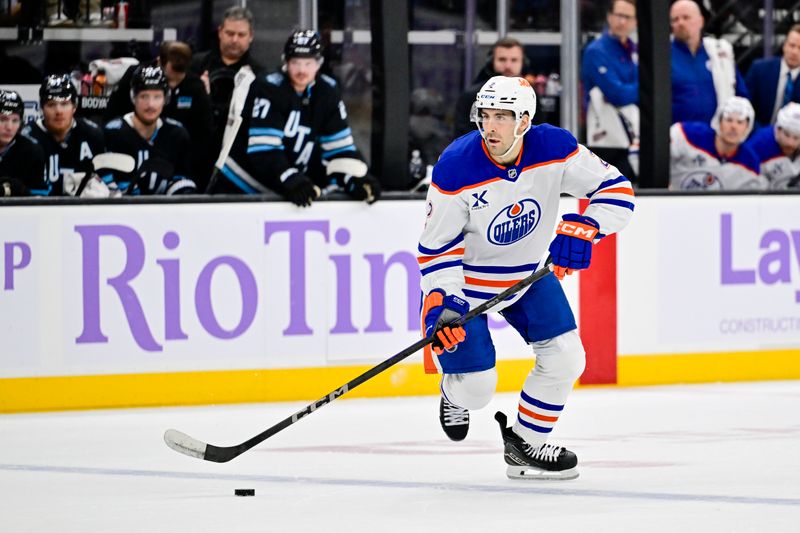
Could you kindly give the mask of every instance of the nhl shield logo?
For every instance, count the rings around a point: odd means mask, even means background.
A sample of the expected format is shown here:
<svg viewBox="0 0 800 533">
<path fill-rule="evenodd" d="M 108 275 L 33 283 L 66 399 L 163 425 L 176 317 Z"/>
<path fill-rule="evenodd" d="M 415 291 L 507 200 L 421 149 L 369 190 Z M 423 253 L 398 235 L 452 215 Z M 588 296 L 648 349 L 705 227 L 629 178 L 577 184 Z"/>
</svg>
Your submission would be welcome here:
<svg viewBox="0 0 800 533">
<path fill-rule="evenodd" d="M 517 176 L 517 170 L 514 168 L 512 168 L 507 171 L 507 172 L 509 179 L 515 179 Z"/>
</svg>

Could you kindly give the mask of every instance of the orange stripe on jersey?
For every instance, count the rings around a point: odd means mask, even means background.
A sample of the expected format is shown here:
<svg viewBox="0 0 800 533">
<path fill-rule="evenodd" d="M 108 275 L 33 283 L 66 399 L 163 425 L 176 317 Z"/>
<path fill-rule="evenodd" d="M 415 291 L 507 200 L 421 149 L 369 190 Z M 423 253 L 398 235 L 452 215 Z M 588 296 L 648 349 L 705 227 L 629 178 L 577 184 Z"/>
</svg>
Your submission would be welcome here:
<svg viewBox="0 0 800 533">
<path fill-rule="evenodd" d="M 611 193 L 626 194 L 633 196 L 635 194 L 631 188 L 623 187 L 618 187 L 616 188 L 604 189 L 595 193 L 595 196 L 599 194 L 607 193 Z"/>
<path fill-rule="evenodd" d="M 560 159 L 545 161 L 523 168 L 522 172 L 535 168 L 547 165 L 564 162 L 578 153 L 579 149 L 580 148 L 576 148 L 573 152 L 569 154 L 564 158 Z"/>
<path fill-rule="evenodd" d="M 434 183 L 432 181 L 431 186 L 441 193 L 447 195 L 457 195 L 463 191 L 468 190 L 474 188 L 481 187 L 502 179 L 504 179 L 500 177 L 496 177 L 485 181 L 471 185 L 465 186 L 455 191 L 446 191 L 442 189 Z"/>
<path fill-rule="evenodd" d="M 441 257 L 452 255 L 463 255 L 466 249 L 462 247 L 448 251 L 438 255 L 421 257 L 418 258 L 418 263 L 423 264 Z"/>
<path fill-rule="evenodd" d="M 465 276 L 464 279 L 467 284 L 482 286 L 493 287 L 502 287 L 504 288 L 512 286 L 522 280 L 487 280 Z"/>
<path fill-rule="evenodd" d="M 549 422 L 556 422 L 558 419 L 558 417 L 547 416 L 538 414 L 527 409 L 521 405 L 519 405 L 519 411 L 525 415 L 538 420 Z"/>
</svg>

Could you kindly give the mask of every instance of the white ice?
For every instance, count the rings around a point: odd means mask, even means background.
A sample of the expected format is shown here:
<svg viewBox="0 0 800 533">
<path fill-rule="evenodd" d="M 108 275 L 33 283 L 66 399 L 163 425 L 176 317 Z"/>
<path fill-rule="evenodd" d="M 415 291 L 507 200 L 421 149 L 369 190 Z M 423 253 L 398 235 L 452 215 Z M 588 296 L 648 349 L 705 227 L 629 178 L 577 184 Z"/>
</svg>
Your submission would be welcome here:
<svg viewBox="0 0 800 533">
<path fill-rule="evenodd" d="M 517 396 L 500 393 L 487 409 L 473 413 L 470 434 L 462 444 L 447 441 L 437 423 L 438 398 L 338 399 L 229 463 L 217 464 L 183 456 L 166 447 L 161 435 L 173 427 L 215 445 L 233 445 L 261 432 L 305 405 L 298 403 L 10 415 L 0 416 L 0 532 L 313 532 L 329 530 L 344 532 L 607 532 L 800 532 L 800 381 L 640 388 L 580 388 L 574 392 L 550 441 L 566 445 L 578 454 L 581 477 L 573 481 L 512 481 L 505 477 L 499 430 L 492 416 L 497 408 L 513 414 Z M 235 488 L 255 488 L 255 497 L 234 497 Z"/>
</svg>

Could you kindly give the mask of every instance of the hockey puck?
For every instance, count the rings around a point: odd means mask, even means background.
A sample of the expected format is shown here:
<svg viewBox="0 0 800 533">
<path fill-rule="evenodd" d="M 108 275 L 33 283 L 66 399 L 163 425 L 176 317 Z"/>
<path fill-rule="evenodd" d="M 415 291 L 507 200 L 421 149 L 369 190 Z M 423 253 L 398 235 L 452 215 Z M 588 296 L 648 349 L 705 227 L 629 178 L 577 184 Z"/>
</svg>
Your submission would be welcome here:
<svg viewBox="0 0 800 533">
<path fill-rule="evenodd" d="M 255 494 L 255 490 L 253 489 L 235 489 L 234 494 L 237 496 L 254 496 Z"/>
</svg>

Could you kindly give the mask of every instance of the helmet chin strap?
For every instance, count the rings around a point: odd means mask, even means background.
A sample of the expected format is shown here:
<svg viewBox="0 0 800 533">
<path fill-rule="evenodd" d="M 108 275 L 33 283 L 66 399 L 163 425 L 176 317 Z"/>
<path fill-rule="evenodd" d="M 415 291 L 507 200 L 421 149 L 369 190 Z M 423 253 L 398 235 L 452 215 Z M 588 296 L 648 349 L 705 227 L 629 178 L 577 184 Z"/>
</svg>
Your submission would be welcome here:
<svg viewBox="0 0 800 533">
<path fill-rule="evenodd" d="M 523 132 L 518 134 L 516 132 L 522 119 L 516 120 L 515 128 L 514 141 L 507 151 L 503 154 L 497 157 L 501 160 L 504 160 L 515 148 L 520 139 L 528 132 L 531 126 L 530 122 Z M 485 143 L 489 144 L 488 143 L 483 127 L 481 126 L 479 130 L 483 139 Z"/>
</svg>

